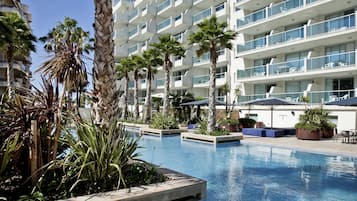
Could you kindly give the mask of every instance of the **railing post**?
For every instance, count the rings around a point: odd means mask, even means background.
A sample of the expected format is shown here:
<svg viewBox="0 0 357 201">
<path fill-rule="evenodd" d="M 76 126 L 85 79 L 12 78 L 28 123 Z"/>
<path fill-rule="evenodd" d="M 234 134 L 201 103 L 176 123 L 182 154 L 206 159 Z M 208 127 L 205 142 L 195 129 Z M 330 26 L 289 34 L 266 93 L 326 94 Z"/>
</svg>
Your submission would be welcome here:
<svg viewBox="0 0 357 201">
<path fill-rule="evenodd" d="M 266 7 L 265 10 L 265 18 L 268 18 L 269 16 L 269 7 Z"/>
<path fill-rule="evenodd" d="M 269 72 L 270 68 L 270 64 L 266 64 L 266 76 L 268 77 L 270 73 L 270 70 Z"/>
<path fill-rule="evenodd" d="M 269 39 L 270 35 L 266 35 L 265 37 L 266 37 L 265 43 L 266 42 L 265 46 L 268 47 L 269 45 Z"/>
<path fill-rule="evenodd" d="M 307 37 L 307 25 L 304 25 L 303 27 L 304 31 L 303 29 L 304 39 L 308 38 Z"/>
<path fill-rule="evenodd" d="M 307 0 L 303 0 L 303 5 L 305 6 L 307 4 Z"/>
<path fill-rule="evenodd" d="M 307 72 L 308 59 L 306 58 L 304 58 L 304 70 L 303 68 L 304 72 Z"/>
</svg>

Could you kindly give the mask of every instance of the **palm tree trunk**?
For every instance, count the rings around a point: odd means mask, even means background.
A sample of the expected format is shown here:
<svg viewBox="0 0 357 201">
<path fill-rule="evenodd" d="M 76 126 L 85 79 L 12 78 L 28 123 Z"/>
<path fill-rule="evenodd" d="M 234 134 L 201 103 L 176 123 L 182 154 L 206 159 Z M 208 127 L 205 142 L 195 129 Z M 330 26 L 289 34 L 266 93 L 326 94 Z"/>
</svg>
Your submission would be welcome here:
<svg viewBox="0 0 357 201">
<path fill-rule="evenodd" d="M 95 105 L 97 108 L 93 110 L 93 111 L 96 116 L 97 124 L 106 125 L 117 117 L 119 105 L 118 104 L 118 90 L 116 84 L 116 74 L 114 66 L 114 43 L 112 37 L 113 30 L 112 9 L 112 0 L 94 0 L 95 6 L 95 20 L 94 24 L 95 34 L 95 43 L 94 66 L 93 65 L 94 73 L 94 88 L 98 101 L 99 102 Z"/>
<path fill-rule="evenodd" d="M 165 60 L 164 66 L 165 72 L 165 82 L 164 93 L 163 110 L 163 114 L 166 118 L 169 114 L 169 102 L 170 84 L 170 79 L 169 60 Z"/>
<path fill-rule="evenodd" d="M 208 122 L 207 131 L 210 132 L 214 130 L 216 123 L 216 113 L 215 104 L 216 96 L 215 98 L 216 82 L 216 62 L 217 58 L 215 49 L 211 49 L 210 53 L 211 57 L 210 76 L 209 86 L 208 109 Z"/>
<path fill-rule="evenodd" d="M 126 76 L 124 80 L 124 95 L 123 93 L 124 99 L 124 106 L 122 114 L 122 117 L 121 117 L 124 121 L 127 117 L 128 109 L 128 86 L 129 78 Z"/>
<path fill-rule="evenodd" d="M 134 119 L 137 120 L 138 120 L 139 116 L 139 103 L 138 98 L 139 100 L 138 93 L 138 80 L 139 79 L 135 78 L 134 85 Z"/>
<path fill-rule="evenodd" d="M 151 117 L 151 76 L 151 71 L 150 69 L 147 73 L 146 82 L 146 96 L 144 106 L 145 107 L 144 118 L 143 118 L 146 124 L 147 123 L 150 121 Z"/>
<path fill-rule="evenodd" d="M 13 61 L 13 52 L 9 46 L 9 50 L 7 52 L 7 60 L 8 64 L 7 73 L 7 77 L 8 93 L 10 100 L 11 98 L 14 93 L 13 89 L 14 85 L 14 78 Z"/>
</svg>

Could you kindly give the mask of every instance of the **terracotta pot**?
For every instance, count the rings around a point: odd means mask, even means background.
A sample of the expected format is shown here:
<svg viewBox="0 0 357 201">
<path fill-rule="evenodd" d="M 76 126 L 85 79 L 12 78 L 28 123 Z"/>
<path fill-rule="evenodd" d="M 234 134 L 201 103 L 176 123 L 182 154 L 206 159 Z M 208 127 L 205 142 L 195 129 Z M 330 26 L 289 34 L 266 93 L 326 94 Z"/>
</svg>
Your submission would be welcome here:
<svg viewBox="0 0 357 201">
<path fill-rule="evenodd" d="M 322 136 L 322 132 L 319 130 L 311 130 L 313 131 L 309 130 L 300 128 L 297 128 L 296 131 L 296 136 L 298 139 L 307 140 L 320 140 Z"/>
<path fill-rule="evenodd" d="M 322 131 L 322 137 L 325 138 L 332 138 L 334 134 L 334 129 L 332 128 L 323 128 Z"/>
</svg>

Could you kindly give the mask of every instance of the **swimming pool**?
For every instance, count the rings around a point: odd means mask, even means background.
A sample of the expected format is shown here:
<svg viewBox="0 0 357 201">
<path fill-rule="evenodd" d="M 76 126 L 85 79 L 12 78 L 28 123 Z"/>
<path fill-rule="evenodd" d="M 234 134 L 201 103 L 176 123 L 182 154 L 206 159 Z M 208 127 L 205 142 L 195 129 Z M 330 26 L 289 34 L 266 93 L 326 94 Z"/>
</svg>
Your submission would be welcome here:
<svg viewBox="0 0 357 201">
<path fill-rule="evenodd" d="M 179 136 L 162 138 L 149 136 L 143 136 L 140 141 L 142 148 L 138 151 L 141 155 L 140 158 L 152 163 L 203 179 L 207 181 L 207 196 L 206 201 L 255 201 L 259 200 L 284 201 L 315 201 L 319 200 L 328 201 L 357 201 L 357 158 L 337 156 L 329 156 L 267 146 L 232 143 L 215 146 L 209 144 L 205 144 L 185 141 L 181 141 Z"/>
</svg>

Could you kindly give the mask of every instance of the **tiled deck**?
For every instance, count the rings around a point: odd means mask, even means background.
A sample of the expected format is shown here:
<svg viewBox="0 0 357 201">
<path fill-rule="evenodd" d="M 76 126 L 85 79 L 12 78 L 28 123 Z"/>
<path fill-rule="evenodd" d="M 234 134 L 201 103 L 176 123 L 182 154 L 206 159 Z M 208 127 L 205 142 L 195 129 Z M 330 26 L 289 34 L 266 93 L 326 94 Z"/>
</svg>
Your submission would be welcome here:
<svg viewBox="0 0 357 201">
<path fill-rule="evenodd" d="M 247 143 L 251 143 L 265 145 L 274 146 L 293 149 L 303 151 L 317 153 L 332 155 L 340 155 L 357 157 L 357 144 L 346 144 L 341 142 L 342 139 L 334 140 L 336 139 L 326 139 L 318 141 L 302 140 L 298 140 L 295 136 L 283 137 L 274 138 L 266 137 L 260 137 L 250 136 L 244 135 L 244 139 L 241 142 L 242 144 Z"/>
</svg>

